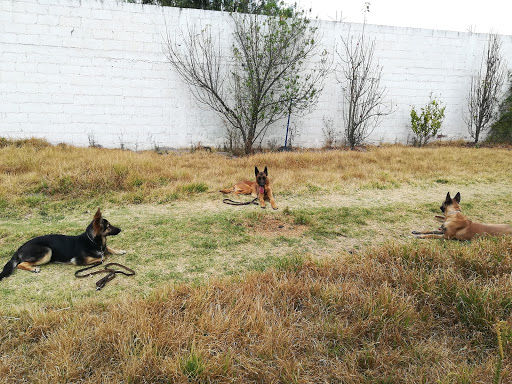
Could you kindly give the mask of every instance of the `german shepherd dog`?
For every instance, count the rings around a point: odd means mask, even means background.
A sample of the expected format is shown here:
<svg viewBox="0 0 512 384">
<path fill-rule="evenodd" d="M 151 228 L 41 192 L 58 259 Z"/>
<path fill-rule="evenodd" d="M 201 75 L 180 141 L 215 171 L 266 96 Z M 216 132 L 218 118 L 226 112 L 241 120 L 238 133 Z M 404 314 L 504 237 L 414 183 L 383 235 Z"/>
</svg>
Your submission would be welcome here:
<svg viewBox="0 0 512 384">
<path fill-rule="evenodd" d="M 255 171 L 256 181 L 242 181 L 236 184 L 231 188 L 221 190 L 219 191 L 226 194 L 229 193 L 234 193 L 238 198 L 239 194 L 250 195 L 255 198 L 258 198 L 261 208 L 265 208 L 265 200 L 269 200 L 271 205 L 274 210 L 278 209 L 273 197 L 271 184 L 268 175 L 267 167 L 265 167 L 264 171 L 260 172 L 256 166 Z"/>
<path fill-rule="evenodd" d="M 106 243 L 106 237 L 116 235 L 120 233 L 121 229 L 113 226 L 105 219 L 102 216 L 100 209 L 98 209 L 92 221 L 81 235 L 75 236 L 69 236 L 57 234 L 53 234 L 37 237 L 28 241 L 18 249 L 4 267 L 0 275 L 0 280 L 12 274 L 16 267 L 25 270 L 37 273 L 40 272 L 40 268 L 36 266 L 52 262 L 70 263 L 77 265 L 85 265 L 94 263 L 103 260 L 105 254 L 112 254 L 119 255 L 127 253 L 123 250 L 116 250 L 108 247 Z"/>
<path fill-rule="evenodd" d="M 437 231 L 423 232 L 412 231 L 417 238 L 449 239 L 464 240 L 470 240 L 476 237 L 485 235 L 498 236 L 512 234 L 512 227 L 506 224 L 486 224 L 474 222 L 470 220 L 461 213 L 460 203 L 461 197 L 459 191 L 452 200 L 449 191 L 445 200 L 440 208 L 445 216 L 435 216 L 436 220 L 443 222 L 442 226 Z"/>
</svg>

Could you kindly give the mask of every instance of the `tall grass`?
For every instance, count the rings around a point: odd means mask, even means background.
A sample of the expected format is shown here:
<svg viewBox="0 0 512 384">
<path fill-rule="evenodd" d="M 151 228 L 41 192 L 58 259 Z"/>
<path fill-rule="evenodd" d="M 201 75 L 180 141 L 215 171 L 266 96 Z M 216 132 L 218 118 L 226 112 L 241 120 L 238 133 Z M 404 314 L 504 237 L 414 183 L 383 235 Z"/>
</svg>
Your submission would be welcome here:
<svg viewBox="0 0 512 384">
<path fill-rule="evenodd" d="M 399 146 L 371 147 L 368 152 L 335 151 L 321 152 L 269 153 L 236 159 L 203 152 L 160 155 L 154 152 L 137 153 L 129 151 L 94 148 L 76 148 L 64 145 L 51 146 L 43 141 L 10 142 L 4 140 L 0 150 L 0 204 L 6 208 L 15 204 L 19 207 L 28 207 L 48 201 L 98 199 L 100 195 L 105 200 L 117 203 L 169 202 L 188 196 L 227 187 L 239 180 L 253 178 L 254 166 L 268 166 L 271 179 L 281 193 L 305 193 L 345 190 L 349 188 L 392 189 L 405 184 L 434 183 L 511 182 L 512 176 L 508 169 L 510 151 L 502 149 L 447 147 L 418 149 Z"/>
<path fill-rule="evenodd" d="M 498 371 L 504 383 L 511 380 L 512 326 L 510 320 L 512 239 L 484 239 L 470 243 L 420 243 L 383 245 L 347 259 L 320 262 L 304 259 L 281 264 L 279 268 L 250 274 L 243 278 L 214 280 L 198 286 L 169 286 L 144 299 L 127 298 L 113 304 L 89 303 L 58 311 L 20 313 L 17 319 L 1 318 L 0 337 L 0 372 L 3 382 L 159 383 L 178 382 L 262 382 L 431 383 L 492 382 Z M 500 320 L 501 352 L 496 337 L 495 323 Z M 503 353 L 504 359 L 495 361 L 499 353 Z"/>
</svg>

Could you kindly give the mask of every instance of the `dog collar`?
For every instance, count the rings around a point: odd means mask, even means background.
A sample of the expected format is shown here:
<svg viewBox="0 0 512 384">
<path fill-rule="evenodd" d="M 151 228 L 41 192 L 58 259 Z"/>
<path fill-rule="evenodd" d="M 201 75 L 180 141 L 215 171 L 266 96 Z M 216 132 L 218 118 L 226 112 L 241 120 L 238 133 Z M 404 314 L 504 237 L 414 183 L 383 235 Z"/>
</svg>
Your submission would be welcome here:
<svg viewBox="0 0 512 384">
<path fill-rule="evenodd" d="M 92 240 L 88 233 L 86 230 L 86 234 L 88 238 L 92 243 L 96 244 L 93 239 Z"/>
<path fill-rule="evenodd" d="M 101 256 L 101 263 L 103 263 L 104 257 L 105 255 L 103 250 L 102 250 L 99 252 Z M 93 244 L 97 245 L 91 238 L 87 232 L 86 233 L 86 234 L 88 238 Z"/>
<path fill-rule="evenodd" d="M 462 211 L 458 210 L 457 211 L 453 211 L 449 213 L 445 214 L 447 215 L 450 215 L 455 213 L 459 213 Z"/>
</svg>

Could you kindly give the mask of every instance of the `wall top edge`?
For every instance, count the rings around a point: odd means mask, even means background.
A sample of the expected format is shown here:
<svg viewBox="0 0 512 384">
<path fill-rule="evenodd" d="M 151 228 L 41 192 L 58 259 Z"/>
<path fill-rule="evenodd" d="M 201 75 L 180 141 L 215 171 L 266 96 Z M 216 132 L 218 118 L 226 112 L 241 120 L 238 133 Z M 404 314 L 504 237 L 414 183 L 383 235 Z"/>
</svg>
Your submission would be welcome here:
<svg viewBox="0 0 512 384">
<path fill-rule="evenodd" d="M 70 6 L 87 7 L 91 9 L 112 10 L 116 8 L 125 9 L 132 9 L 136 12 L 144 12 L 166 14 L 181 13 L 193 15 L 201 14 L 205 15 L 212 14 L 227 16 L 230 12 L 222 11 L 216 11 L 186 8 L 170 7 L 162 7 L 158 5 L 134 3 L 118 0 L 10 0 L 12 4 L 28 3 L 52 6 Z M 489 33 L 480 33 L 442 29 L 434 29 L 409 26 L 401 26 L 367 23 L 366 26 L 371 28 L 409 31 L 421 31 L 425 34 L 442 34 L 456 36 L 471 36 L 486 37 Z M 338 25 L 357 26 L 362 29 L 363 23 L 328 20 L 314 18 L 313 21 L 322 24 L 333 24 Z M 504 38 L 512 40 L 512 35 L 497 33 Z"/>
</svg>

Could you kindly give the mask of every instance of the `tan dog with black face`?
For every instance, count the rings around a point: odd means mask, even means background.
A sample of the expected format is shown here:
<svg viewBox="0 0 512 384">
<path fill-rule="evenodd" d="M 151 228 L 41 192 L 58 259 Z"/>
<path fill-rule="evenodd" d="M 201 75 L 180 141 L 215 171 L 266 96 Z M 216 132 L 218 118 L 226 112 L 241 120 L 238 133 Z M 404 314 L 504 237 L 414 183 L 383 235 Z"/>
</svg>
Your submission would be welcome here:
<svg viewBox="0 0 512 384">
<path fill-rule="evenodd" d="M 423 232 L 412 231 L 412 233 L 418 238 L 452 239 L 461 240 L 470 240 L 476 237 L 485 235 L 496 236 L 508 235 L 512 234 L 512 226 L 505 224 L 485 224 L 471 221 L 461 213 L 461 209 L 459 204 L 461 199 L 459 191 L 452 200 L 449 191 L 445 200 L 440 208 L 445 216 L 436 216 L 436 219 L 443 222 L 442 226 L 437 231 Z"/>
<path fill-rule="evenodd" d="M 234 193 L 237 197 L 241 194 L 246 195 L 250 195 L 255 198 L 258 197 L 261 208 L 265 208 L 265 200 L 269 200 L 271 205 L 274 210 L 278 209 L 273 197 L 271 184 L 268 175 L 267 167 L 265 167 L 264 171 L 260 172 L 256 166 L 255 169 L 256 182 L 252 181 L 242 181 L 236 184 L 231 188 L 220 190 L 220 192 L 225 193 Z"/>
</svg>

